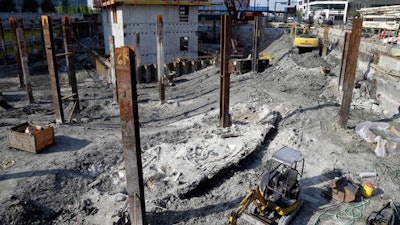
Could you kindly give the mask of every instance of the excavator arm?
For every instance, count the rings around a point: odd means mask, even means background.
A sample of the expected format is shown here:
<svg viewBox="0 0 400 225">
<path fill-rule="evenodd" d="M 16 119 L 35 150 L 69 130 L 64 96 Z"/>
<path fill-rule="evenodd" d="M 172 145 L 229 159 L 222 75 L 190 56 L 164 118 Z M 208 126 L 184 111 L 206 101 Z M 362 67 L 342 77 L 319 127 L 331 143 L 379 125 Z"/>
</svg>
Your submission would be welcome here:
<svg viewBox="0 0 400 225">
<path fill-rule="evenodd" d="M 236 225 L 237 223 L 238 218 L 241 217 L 246 210 L 249 206 L 250 204 L 254 204 L 256 208 L 259 212 L 265 212 L 268 206 L 267 204 L 268 204 L 266 200 L 264 199 L 263 195 L 260 190 L 256 190 L 252 189 L 254 190 L 248 190 L 246 191 L 247 193 L 244 199 L 239 203 L 239 207 L 236 210 L 232 211 L 232 212 L 229 218 L 229 224 L 227 225 Z"/>
<path fill-rule="evenodd" d="M 229 14 L 232 15 L 233 15 L 234 20 L 239 20 L 243 19 L 244 13 L 247 11 L 242 12 L 242 10 L 248 8 L 250 1 L 251 0 L 224 0 L 224 3 L 227 8 Z"/>
</svg>

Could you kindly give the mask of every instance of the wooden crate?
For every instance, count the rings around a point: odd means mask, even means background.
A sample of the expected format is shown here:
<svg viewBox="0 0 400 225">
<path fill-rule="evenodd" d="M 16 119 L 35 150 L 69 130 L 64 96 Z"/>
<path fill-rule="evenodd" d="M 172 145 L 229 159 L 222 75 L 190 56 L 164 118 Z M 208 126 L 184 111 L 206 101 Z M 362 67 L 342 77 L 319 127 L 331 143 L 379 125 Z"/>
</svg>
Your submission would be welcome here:
<svg viewBox="0 0 400 225">
<path fill-rule="evenodd" d="M 16 126 L 9 129 L 7 135 L 8 135 L 9 145 L 10 148 L 14 148 L 31 152 L 36 153 L 48 146 L 54 143 L 54 127 L 38 126 L 42 129 L 35 129 L 38 125 L 33 126 L 26 122 L 22 124 Z M 27 128 L 32 130 L 30 131 L 32 132 L 26 133 Z"/>
</svg>

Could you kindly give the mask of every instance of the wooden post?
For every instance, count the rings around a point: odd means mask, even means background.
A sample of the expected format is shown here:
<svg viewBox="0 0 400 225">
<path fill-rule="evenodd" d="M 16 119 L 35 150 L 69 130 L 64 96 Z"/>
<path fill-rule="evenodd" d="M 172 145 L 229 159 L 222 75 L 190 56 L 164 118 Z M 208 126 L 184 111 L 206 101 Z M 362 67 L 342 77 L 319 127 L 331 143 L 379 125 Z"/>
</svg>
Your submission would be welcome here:
<svg viewBox="0 0 400 225">
<path fill-rule="evenodd" d="M 2 21 L 0 18 L 0 32 L 1 44 L 2 50 L 4 57 L 4 63 L 7 64 L 8 64 L 7 50 L 5 46 L 5 42 L 4 31 Z"/>
<path fill-rule="evenodd" d="M 54 48 L 53 32 L 52 27 L 52 19 L 48 16 L 42 16 L 42 22 L 43 34 L 45 45 L 45 49 L 47 58 L 49 77 L 50 75 L 50 81 L 53 100 L 54 108 L 55 108 L 56 122 L 61 124 L 64 123 L 64 114 L 63 110 L 61 94 L 60 90 L 58 72 L 56 60 L 56 56 Z"/>
<path fill-rule="evenodd" d="M 64 47 L 66 55 L 66 63 L 68 70 L 69 82 L 73 96 L 74 107 L 72 109 L 71 115 L 69 119 L 69 122 L 71 122 L 74 114 L 76 118 L 79 123 L 81 121 L 80 114 L 79 96 L 78 92 L 76 76 L 74 62 L 73 51 L 73 47 L 71 31 L 71 24 L 70 17 L 68 16 L 64 16 L 64 21 L 63 19 L 62 27 L 64 42 Z"/>
<path fill-rule="evenodd" d="M 329 37 L 329 27 L 325 27 L 324 30 L 323 39 L 323 43 L 322 56 L 327 56 L 328 49 Z"/>
<path fill-rule="evenodd" d="M 138 105 L 136 81 L 136 74 L 134 52 L 128 47 L 121 47 L 115 49 L 116 59 L 116 67 L 118 94 L 118 98 L 120 110 L 120 115 L 122 135 L 122 141 L 124 156 L 127 183 L 128 203 L 131 224 L 140 225 L 145 225 L 145 205 L 144 192 L 143 175 L 141 153 L 139 127 Z"/>
<path fill-rule="evenodd" d="M 14 51 L 14 55 L 16 62 L 17 66 L 18 74 L 19 79 L 20 87 L 23 87 L 24 85 L 23 75 L 22 64 L 20 59 L 20 55 L 17 40 L 17 33 L 16 35 L 17 22 L 16 18 L 10 17 L 9 20 L 10 25 L 11 29 L 11 32 L 13 36 Z"/>
<path fill-rule="evenodd" d="M 344 91 L 341 105 L 339 115 L 339 124 L 341 128 L 346 128 L 349 116 L 350 109 L 352 97 L 354 86 L 356 69 L 358 60 L 359 48 L 361 37 L 362 24 L 363 18 L 357 18 L 353 20 L 353 24 L 352 31 L 349 44 L 349 48 L 347 60 L 347 64 L 345 70 L 344 84 L 343 85 Z"/>
<path fill-rule="evenodd" d="M 109 38 L 110 52 L 110 57 L 111 69 L 110 67 L 111 73 L 111 77 L 113 93 L 113 100 L 114 102 L 118 102 L 118 98 L 117 83 L 115 63 L 115 40 L 113 35 L 112 34 Z"/>
<path fill-rule="evenodd" d="M 253 44 L 253 51 L 252 64 L 253 74 L 256 74 L 258 71 L 258 46 L 260 33 L 259 30 L 259 21 L 258 16 L 255 16 L 254 19 L 254 27 Z"/>
<path fill-rule="evenodd" d="M 164 66 L 163 68 L 164 63 L 164 59 L 163 42 L 162 44 L 163 38 L 163 21 L 162 16 L 158 15 L 157 18 L 156 31 L 157 29 L 157 68 L 158 80 L 159 94 L 160 102 L 162 105 L 165 101 L 165 95 L 164 76 Z"/>
<path fill-rule="evenodd" d="M 25 39 L 24 34 L 24 32 L 22 28 L 16 28 L 16 32 L 18 47 L 19 56 L 22 67 L 24 80 L 25 82 L 25 86 L 28 98 L 28 103 L 30 104 L 34 102 L 33 94 L 32 93 L 32 89 L 30 81 L 29 64 L 28 56 L 27 52 Z"/>
<path fill-rule="evenodd" d="M 339 75 L 339 79 L 338 90 L 342 89 L 343 87 L 344 78 L 347 62 L 348 53 L 349 49 L 349 45 L 351 36 L 351 32 L 346 32 L 345 35 L 344 39 L 342 56 L 340 73 Z"/>
<path fill-rule="evenodd" d="M 230 15 L 221 15 L 221 30 L 220 34 L 221 36 L 220 47 L 221 51 L 220 58 L 221 56 L 220 63 L 220 102 L 219 125 L 221 127 L 227 127 L 231 126 L 231 120 L 229 112 L 229 106 L 230 84 L 230 76 L 229 65 L 231 57 L 231 38 L 232 16 Z"/>
</svg>

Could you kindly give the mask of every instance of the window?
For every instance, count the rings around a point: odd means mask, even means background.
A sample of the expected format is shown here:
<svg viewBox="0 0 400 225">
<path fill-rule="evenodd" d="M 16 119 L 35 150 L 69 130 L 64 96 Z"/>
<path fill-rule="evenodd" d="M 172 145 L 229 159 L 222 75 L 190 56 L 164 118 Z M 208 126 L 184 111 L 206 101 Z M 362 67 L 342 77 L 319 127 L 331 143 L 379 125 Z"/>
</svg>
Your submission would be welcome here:
<svg viewBox="0 0 400 225">
<path fill-rule="evenodd" d="M 189 22 L 189 6 L 179 6 L 179 18 L 180 22 Z"/>
<path fill-rule="evenodd" d="M 180 37 L 180 51 L 187 51 L 188 49 L 189 41 L 189 37 Z"/>
</svg>

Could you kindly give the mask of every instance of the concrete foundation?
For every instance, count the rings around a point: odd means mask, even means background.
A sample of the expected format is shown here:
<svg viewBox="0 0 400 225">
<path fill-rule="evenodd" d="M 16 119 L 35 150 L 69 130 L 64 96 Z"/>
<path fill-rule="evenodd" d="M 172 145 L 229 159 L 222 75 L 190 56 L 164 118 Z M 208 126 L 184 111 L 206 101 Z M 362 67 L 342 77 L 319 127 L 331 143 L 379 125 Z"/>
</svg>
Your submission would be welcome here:
<svg viewBox="0 0 400 225">
<path fill-rule="evenodd" d="M 400 113 L 400 84 L 399 86 L 400 78 L 400 59 L 390 56 L 385 55 L 383 54 L 393 55 L 396 51 L 400 52 L 400 45 L 396 45 L 384 44 L 379 42 L 372 42 L 370 38 L 368 41 L 361 41 L 360 46 L 360 54 L 359 59 L 369 61 L 372 59 L 380 59 L 377 63 L 377 67 L 383 70 L 376 70 L 375 75 L 373 79 L 376 79 L 376 98 L 379 102 L 379 109 L 390 115 L 392 115 Z M 329 29 L 329 42 L 335 45 L 341 50 L 343 46 L 344 36 L 346 31 L 341 29 Z M 321 38 L 323 34 L 323 28 L 318 28 L 317 32 Z"/>
</svg>

